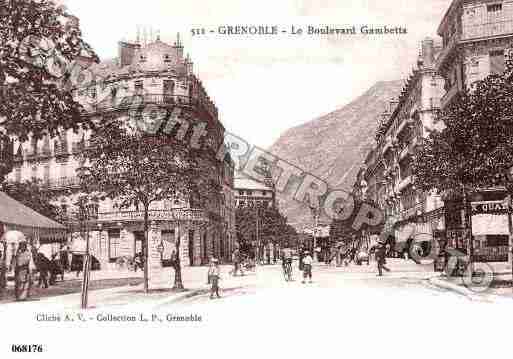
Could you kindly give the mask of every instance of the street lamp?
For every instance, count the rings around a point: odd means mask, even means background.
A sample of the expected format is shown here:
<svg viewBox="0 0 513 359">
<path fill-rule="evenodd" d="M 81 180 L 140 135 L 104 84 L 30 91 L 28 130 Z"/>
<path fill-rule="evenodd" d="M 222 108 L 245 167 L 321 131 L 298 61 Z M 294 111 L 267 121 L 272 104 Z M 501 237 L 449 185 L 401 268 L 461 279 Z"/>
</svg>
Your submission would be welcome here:
<svg viewBox="0 0 513 359">
<path fill-rule="evenodd" d="M 316 247 L 316 236 L 317 232 L 318 222 L 320 211 L 320 207 L 315 207 L 311 205 L 310 204 L 310 209 L 312 213 L 314 221 L 313 237 L 313 241 L 312 258 L 316 257 L 315 256 L 313 252 L 315 251 Z"/>
<path fill-rule="evenodd" d="M 89 223 L 96 215 L 98 208 L 98 202 L 89 195 L 89 187 L 87 183 L 87 178 L 91 173 L 89 168 L 85 166 L 82 166 L 77 169 L 77 173 L 81 183 L 82 188 L 85 193 L 79 196 L 77 205 L 79 210 L 78 215 L 79 222 L 82 222 L 85 234 L 86 245 L 85 254 L 83 258 L 83 276 L 81 296 L 81 308 L 86 310 L 88 301 L 88 289 L 89 285 L 91 261 L 90 254 Z"/>
</svg>

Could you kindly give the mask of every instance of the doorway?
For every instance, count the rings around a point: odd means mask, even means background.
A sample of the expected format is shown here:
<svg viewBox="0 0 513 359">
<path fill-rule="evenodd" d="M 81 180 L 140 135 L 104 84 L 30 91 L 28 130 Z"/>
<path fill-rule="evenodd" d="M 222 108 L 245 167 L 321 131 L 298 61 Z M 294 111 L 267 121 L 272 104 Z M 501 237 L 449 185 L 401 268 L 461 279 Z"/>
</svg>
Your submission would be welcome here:
<svg viewBox="0 0 513 359">
<path fill-rule="evenodd" d="M 134 234 L 134 256 L 138 253 L 142 253 L 144 257 L 145 253 L 145 248 L 144 244 L 145 240 L 145 236 L 143 231 L 135 231 Z"/>
</svg>

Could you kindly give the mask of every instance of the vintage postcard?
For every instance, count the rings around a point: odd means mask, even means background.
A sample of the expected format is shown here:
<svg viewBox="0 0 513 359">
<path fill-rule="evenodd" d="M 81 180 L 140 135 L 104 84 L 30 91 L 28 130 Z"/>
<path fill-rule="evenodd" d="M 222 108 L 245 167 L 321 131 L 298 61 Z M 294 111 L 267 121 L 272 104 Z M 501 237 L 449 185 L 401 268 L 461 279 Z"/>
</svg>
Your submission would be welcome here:
<svg viewBox="0 0 513 359">
<path fill-rule="evenodd" d="M 196 1 L 0 0 L 0 322 L 0 358 L 183 357 L 261 358 L 372 357 L 392 358 L 507 357 L 513 298 L 513 0 L 364 0 Z"/>
</svg>

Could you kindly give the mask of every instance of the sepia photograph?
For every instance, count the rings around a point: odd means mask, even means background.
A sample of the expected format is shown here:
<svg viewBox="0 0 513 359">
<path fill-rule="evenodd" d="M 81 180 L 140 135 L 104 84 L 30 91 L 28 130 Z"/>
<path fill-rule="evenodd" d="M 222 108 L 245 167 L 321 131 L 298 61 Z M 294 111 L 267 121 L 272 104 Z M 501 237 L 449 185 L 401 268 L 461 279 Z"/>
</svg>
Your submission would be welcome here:
<svg viewBox="0 0 513 359">
<path fill-rule="evenodd" d="M 0 358 L 182 357 L 259 358 L 295 357 L 426 358 L 507 358 L 513 303 L 513 0 L 304 0 L 246 1 L 0 0 L 0 323 Z"/>
</svg>

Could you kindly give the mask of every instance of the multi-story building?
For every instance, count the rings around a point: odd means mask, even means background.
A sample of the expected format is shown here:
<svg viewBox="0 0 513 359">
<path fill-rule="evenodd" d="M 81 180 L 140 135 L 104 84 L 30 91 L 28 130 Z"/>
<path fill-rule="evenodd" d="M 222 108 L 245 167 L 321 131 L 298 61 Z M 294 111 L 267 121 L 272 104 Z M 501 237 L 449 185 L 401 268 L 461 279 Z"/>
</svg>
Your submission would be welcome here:
<svg viewBox="0 0 513 359">
<path fill-rule="evenodd" d="M 115 118 L 128 120 L 140 114 L 141 105 L 149 105 L 154 109 L 182 109 L 206 125 L 205 145 L 211 153 L 207 158 L 201 158 L 211 170 L 205 174 L 218 184 L 222 190 L 207 201 L 207 206 L 201 209 L 183 198 L 174 198 L 154 203 L 150 207 L 149 259 L 151 267 L 158 267 L 164 259 L 169 259 L 180 237 L 181 262 L 184 266 L 206 264 L 213 255 L 223 260 L 229 260 L 235 236 L 235 221 L 233 188 L 234 166 L 228 154 L 223 160 L 218 160 L 216 155 L 224 144 L 224 128 L 218 117 L 218 110 L 207 94 L 201 82 L 193 72 L 193 64 L 188 55 L 184 56 L 179 36 L 173 46 L 157 38 L 149 42 L 120 42 L 118 57 L 89 66 L 84 72 L 92 80 L 87 85 L 73 90 L 74 98 L 85 106 L 84 115 L 99 123 L 103 120 Z M 21 143 L 14 141 L 14 169 L 7 179 L 13 183 L 38 178 L 45 188 L 51 191 L 63 213 L 72 213 L 80 187 L 76 171 L 80 164 L 80 153 L 89 143 L 92 132 L 80 129 L 63 131 L 59 137 Z M 103 263 L 113 262 L 123 256 L 132 256 L 141 250 L 144 239 L 143 226 L 143 213 L 136 208 L 119 209 L 114 201 L 106 200 L 98 204 L 98 216 L 90 227 L 90 240 L 92 253 Z M 77 243 L 81 240 L 82 234 L 72 228 L 73 238 Z M 180 127 L 184 132 L 189 129 Z"/>
<path fill-rule="evenodd" d="M 484 0 L 454 0 L 451 4 L 439 26 L 438 33 L 443 39 L 443 48 L 437 60 L 437 70 L 445 79 L 444 94 L 441 100 L 441 107 L 445 108 L 450 105 L 458 92 L 466 89 L 472 91 L 472 84 L 476 81 L 481 80 L 492 74 L 501 74 L 504 70 L 505 52 L 512 48 L 513 42 L 513 1 L 509 0 L 500 1 Z M 506 260 L 508 249 L 508 232 L 506 210 L 507 206 L 502 205 L 505 195 L 504 189 L 498 188 L 491 188 L 471 194 L 472 210 L 472 232 L 474 239 L 474 260 Z M 453 247 L 461 248 L 461 244 L 454 240 L 457 236 L 449 236 L 454 243 L 448 243 Z M 461 224 L 462 220 L 458 213 L 455 223 Z"/>
<path fill-rule="evenodd" d="M 424 233 L 432 235 L 434 231 L 443 229 L 443 223 L 439 224 L 438 220 L 442 217 L 441 208 L 443 204 L 439 196 L 422 192 L 416 189 L 412 173 L 412 156 L 418 143 L 427 136 L 427 130 L 434 125 L 434 118 L 439 108 L 439 102 L 444 80 L 436 73 L 435 60 L 439 50 L 434 44 L 434 40 L 428 38 L 422 41 L 417 67 L 406 82 L 398 99 L 390 102 L 390 106 L 382 115 L 376 133 L 376 145 L 369 152 L 365 160 L 363 169 L 359 173 L 355 186 L 356 194 L 377 204 L 384 212 L 386 220 L 386 230 L 393 234 L 396 242 L 407 242 L 414 233 Z"/>
<path fill-rule="evenodd" d="M 271 183 L 261 183 L 239 175 L 234 180 L 234 195 L 236 206 L 237 208 L 252 207 L 274 207 L 276 204 L 276 199 L 275 192 Z"/>
</svg>

